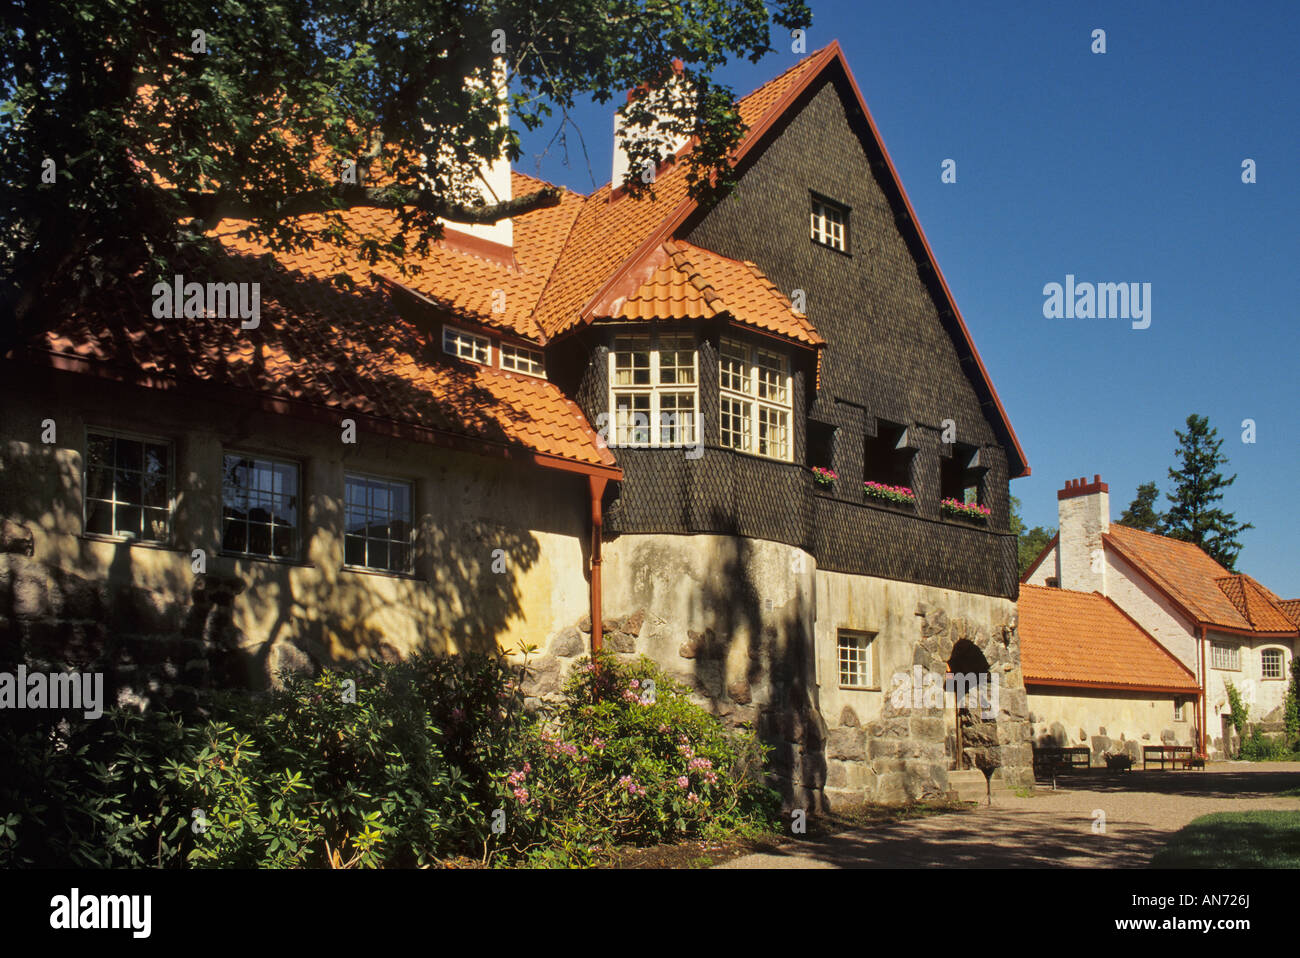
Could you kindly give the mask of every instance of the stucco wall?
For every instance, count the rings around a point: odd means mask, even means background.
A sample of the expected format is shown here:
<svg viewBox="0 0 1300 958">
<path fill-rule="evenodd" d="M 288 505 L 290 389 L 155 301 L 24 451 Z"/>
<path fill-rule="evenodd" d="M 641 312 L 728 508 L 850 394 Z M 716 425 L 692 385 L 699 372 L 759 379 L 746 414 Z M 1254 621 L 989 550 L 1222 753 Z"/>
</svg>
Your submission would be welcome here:
<svg viewBox="0 0 1300 958">
<path fill-rule="evenodd" d="M 1193 745 L 1194 713 L 1193 698 L 1186 699 L 1183 721 L 1174 721 L 1174 696 L 1115 690 L 1086 690 L 1029 685 L 1028 704 L 1034 744 L 1041 746 L 1087 746 L 1091 751 L 1092 765 L 1103 766 L 1105 753 L 1127 753 L 1140 765 L 1143 745 Z"/>
<path fill-rule="evenodd" d="M 229 587 L 229 638 L 248 654 L 254 683 L 282 664 L 404 654 L 420 646 L 458 652 L 496 642 L 507 648 L 522 640 L 539 644 L 589 607 L 584 558 L 587 493 L 580 477 L 358 432 L 356 444 L 344 444 L 341 429 L 193 400 L 171 402 L 166 395 L 62 376 L 56 399 L 14 389 L 6 394 L 0 441 L 4 457 L 0 513 L 33 531 L 33 556 L 0 556 L 0 624 L 19 631 L 25 640 L 51 638 L 74 627 L 88 655 L 115 655 L 123 645 L 183 632 L 201 640 L 203 624 L 191 622 L 201 591 Z M 82 467 L 87 424 L 174 440 L 174 540 L 166 548 L 83 536 Z M 268 454 L 300 463 L 301 551 L 295 562 L 221 556 L 221 479 L 223 450 Z M 343 473 L 354 471 L 414 482 L 415 574 L 406 576 L 343 569 Z M 190 555 L 195 548 L 206 552 L 206 576 L 195 576 Z M 56 443 L 41 443 L 41 422 L 55 420 Z M 493 571 L 494 557 L 504 560 L 502 572 Z M 173 662 L 163 681 L 183 666 Z"/>
</svg>

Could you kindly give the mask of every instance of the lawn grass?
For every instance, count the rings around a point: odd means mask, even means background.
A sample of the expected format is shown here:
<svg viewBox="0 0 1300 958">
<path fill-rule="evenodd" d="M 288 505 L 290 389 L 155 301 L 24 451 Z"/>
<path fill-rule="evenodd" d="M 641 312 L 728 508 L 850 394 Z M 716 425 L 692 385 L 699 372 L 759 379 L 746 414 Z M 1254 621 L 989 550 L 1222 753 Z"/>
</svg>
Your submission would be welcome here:
<svg viewBox="0 0 1300 958">
<path fill-rule="evenodd" d="M 1215 813 L 1199 817 L 1174 834 L 1163 849 L 1156 853 L 1151 862 L 1153 868 L 1300 868 L 1300 812 L 1276 811 L 1252 811 Z"/>
</svg>

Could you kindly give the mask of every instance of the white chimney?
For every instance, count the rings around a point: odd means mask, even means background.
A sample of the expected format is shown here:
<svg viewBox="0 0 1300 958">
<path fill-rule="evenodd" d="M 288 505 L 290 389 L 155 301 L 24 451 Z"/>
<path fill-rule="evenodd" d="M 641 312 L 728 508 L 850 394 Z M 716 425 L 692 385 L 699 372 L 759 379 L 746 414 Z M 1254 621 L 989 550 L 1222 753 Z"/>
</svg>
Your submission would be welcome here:
<svg viewBox="0 0 1300 958">
<path fill-rule="evenodd" d="M 624 139 L 628 137 L 634 140 L 645 138 L 654 142 L 662 158 L 666 159 L 674 154 L 689 142 L 690 136 L 686 134 L 672 134 L 659 129 L 658 123 L 652 123 L 646 127 L 630 127 L 627 123 L 625 106 L 614 113 L 614 144 L 612 168 L 611 189 L 618 189 L 623 183 L 629 170 L 630 163 Z M 683 65 L 681 60 L 674 60 L 674 75 L 663 88 L 649 92 L 647 107 L 658 116 L 664 116 L 668 105 L 689 97 L 689 91 L 680 75 Z M 635 91 L 629 91 L 627 98 L 629 104 L 634 100 Z M 649 171 L 642 171 L 642 177 L 648 182 Z"/>
<path fill-rule="evenodd" d="M 1060 587 L 1064 589 L 1107 594 L 1106 563 L 1103 551 L 1102 535 L 1109 531 L 1109 504 L 1108 485 L 1101 481 L 1100 474 L 1090 483 L 1084 478 L 1069 480 L 1058 493 L 1059 538 L 1058 543 L 1058 574 Z"/>
<path fill-rule="evenodd" d="M 486 204 L 494 204 L 512 198 L 511 162 L 504 151 L 489 163 L 485 162 L 479 169 L 474 185 Z M 513 225 L 511 219 L 507 218 L 494 223 L 476 224 L 442 221 L 444 228 L 513 249 Z M 504 60 L 498 57 L 495 61 L 494 76 L 497 87 L 501 125 L 508 126 L 509 121 L 508 98 Z"/>
</svg>

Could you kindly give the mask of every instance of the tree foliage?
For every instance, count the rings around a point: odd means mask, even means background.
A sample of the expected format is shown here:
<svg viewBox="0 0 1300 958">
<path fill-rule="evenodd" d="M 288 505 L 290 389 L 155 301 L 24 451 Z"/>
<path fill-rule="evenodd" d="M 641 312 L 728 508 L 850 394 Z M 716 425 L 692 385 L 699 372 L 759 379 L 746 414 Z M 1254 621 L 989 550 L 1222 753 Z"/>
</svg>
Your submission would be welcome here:
<svg viewBox="0 0 1300 958">
<path fill-rule="evenodd" d="M 1010 531 L 1018 536 L 1018 575 L 1023 576 L 1030 566 L 1046 547 L 1056 533 L 1055 528 L 1036 526 L 1031 529 L 1027 529 L 1020 514 L 1020 500 L 1014 496 L 1010 496 Z"/>
<path fill-rule="evenodd" d="M 295 0 L 251 5 L 238 0 L 17 0 L 0 9 L 0 142 L 4 204 L 0 250 L 6 329 L 53 312 L 60 297 L 116 282 L 151 264 L 158 275 L 179 247 L 204 248 L 203 234 L 224 216 L 250 221 L 249 234 L 280 248 L 308 248 L 321 243 L 364 247 L 372 258 L 400 260 L 440 236 L 440 221 L 487 223 L 559 201 L 555 189 L 506 200 L 489 195 L 478 173 L 485 161 L 519 155 L 518 131 L 499 124 L 507 103 L 512 122 L 531 129 L 588 94 L 601 103 L 636 88 L 639 99 L 671 75 L 675 58 L 694 98 L 666 104 L 661 128 L 699 138 L 687 162 L 695 195 L 709 191 L 711 171 L 721 169 L 721 187 L 730 183 L 724 162 L 743 134 L 730 89 L 712 83 L 709 75 L 735 57 L 755 61 L 770 50 L 770 27 L 805 28 L 812 19 L 804 0 L 703 0 L 688 6 L 666 0 Z M 355 205 L 391 208 L 401 220 L 390 236 L 362 237 L 351 234 L 339 212 Z M 645 110 L 633 110 L 632 172 L 664 159 Z M 634 176 L 627 185 L 634 194 L 653 187 Z"/>
<path fill-rule="evenodd" d="M 1223 492 L 1237 479 L 1236 474 L 1225 478 L 1218 468 L 1228 462 L 1221 450 L 1223 440 L 1217 437 L 1217 430 L 1209 426 L 1207 417 L 1192 413 L 1186 420 L 1187 431 L 1174 430 L 1180 444 L 1176 452 L 1178 468 L 1169 468 L 1169 477 L 1174 483 L 1173 491 L 1166 495 L 1171 504 L 1164 517 L 1164 534 L 1196 544 L 1227 569 L 1234 570 L 1236 559 L 1242 548 L 1238 538 L 1245 531 L 1254 527 L 1251 523 L 1237 523 L 1234 514 L 1214 505 L 1224 498 Z"/>
<path fill-rule="evenodd" d="M 1164 525 L 1164 517 L 1154 508 L 1159 495 L 1156 482 L 1141 483 L 1137 488 L 1135 497 L 1117 522 L 1130 528 L 1160 534 Z"/>
</svg>

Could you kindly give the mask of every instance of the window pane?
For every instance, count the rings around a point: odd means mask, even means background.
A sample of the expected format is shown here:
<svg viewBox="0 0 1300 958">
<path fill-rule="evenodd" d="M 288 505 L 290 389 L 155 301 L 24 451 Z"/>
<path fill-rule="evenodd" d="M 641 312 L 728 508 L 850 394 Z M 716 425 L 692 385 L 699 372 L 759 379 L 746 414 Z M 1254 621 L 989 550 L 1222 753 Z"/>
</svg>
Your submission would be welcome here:
<svg viewBox="0 0 1300 958">
<path fill-rule="evenodd" d="M 112 520 L 112 503 L 96 500 L 87 500 L 86 532 L 95 534 L 108 535 L 113 535 Z"/>
<path fill-rule="evenodd" d="M 87 472 L 86 493 L 88 497 L 100 499 L 109 499 L 112 495 L 112 474 L 109 469 L 93 467 Z"/>
<path fill-rule="evenodd" d="M 365 566 L 365 539 L 361 536 L 347 535 L 345 539 L 345 563 L 354 566 Z"/>
<path fill-rule="evenodd" d="M 239 519 L 227 519 L 223 536 L 222 548 L 226 551 L 240 553 L 247 552 L 247 524 Z"/>
<path fill-rule="evenodd" d="M 251 522 L 248 529 L 248 552 L 258 555 L 272 555 L 271 544 L 271 528 L 269 524 L 258 522 Z"/>
<path fill-rule="evenodd" d="M 117 438 L 115 442 L 115 465 L 119 468 L 132 470 L 138 472 L 143 470 L 143 443 L 136 440 Z"/>
<path fill-rule="evenodd" d="M 90 434 L 88 438 L 87 465 L 91 467 L 102 466 L 112 467 L 113 463 L 113 441 L 111 437 L 102 435 Z"/>
</svg>

